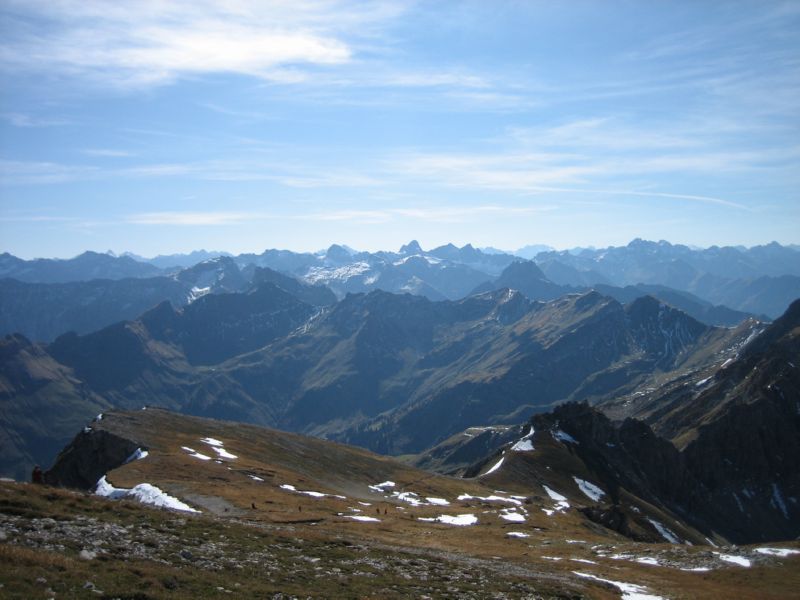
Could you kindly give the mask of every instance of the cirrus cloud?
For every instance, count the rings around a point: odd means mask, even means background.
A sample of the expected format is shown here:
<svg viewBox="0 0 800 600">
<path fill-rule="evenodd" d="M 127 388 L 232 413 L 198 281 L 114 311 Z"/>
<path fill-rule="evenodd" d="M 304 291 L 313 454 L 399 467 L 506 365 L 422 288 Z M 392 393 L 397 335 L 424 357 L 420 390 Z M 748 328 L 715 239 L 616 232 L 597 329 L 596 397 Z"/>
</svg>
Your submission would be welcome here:
<svg viewBox="0 0 800 600">
<path fill-rule="evenodd" d="M 298 81 L 307 77 L 301 69 L 337 65 L 350 61 L 353 55 L 350 39 L 369 31 L 371 25 L 397 13 L 376 0 L 353 6 L 335 0 L 283 2 L 268 1 L 252 2 L 241 1 L 219 2 L 204 0 L 147 1 L 132 3 L 112 3 L 89 0 L 27 1 L 9 0 L 0 15 L 5 40 L 0 45 L 0 67 L 11 71 L 56 73 L 62 76 L 80 78 L 118 87 L 143 87 L 168 83 L 180 78 L 199 74 L 230 73 L 286 82 Z"/>
</svg>

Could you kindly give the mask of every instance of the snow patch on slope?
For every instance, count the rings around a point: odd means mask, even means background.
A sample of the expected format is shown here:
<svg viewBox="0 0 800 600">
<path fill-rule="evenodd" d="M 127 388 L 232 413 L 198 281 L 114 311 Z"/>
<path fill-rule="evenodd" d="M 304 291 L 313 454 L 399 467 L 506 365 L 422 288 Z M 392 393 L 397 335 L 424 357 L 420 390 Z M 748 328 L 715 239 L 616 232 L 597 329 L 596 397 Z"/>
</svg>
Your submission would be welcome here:
<svg viewBox="0 0 800 600">
<path fill-rule="evenodd" d="M 599 502 L 605 494 L 605 492 L 593 483 L 584 480 L 574 476 L 572 476 L 581 491 L 594 502 Z"/>
<path fill-rule="evenodd" d="M 113 499 L 118 499 L 129 498 L 134 499 L 144 504 L 186 512 L 198 513 L 201 512 L 193 508 L 174 497 L 167 494 L 157 487 L 147 483 L 141 483 L 130 489 L 121 488 L 117 488 L 108 482 L 106 476 L 102 476 L 97 482 L 94 493 L 97 495 Z"/>
<path fill-rule="evenodd" d="M 220 458 L 233 459 L 237 459 L 237 456 L 225 450 L 223 442 L 214 438 L 207 437 L 200 440 L 202 442 L 212 447 L 212 448 L 217 454 Z"/>
<path fill-rule="evenodd" d="M 530 428 L 530 432 L 523 437 L 514 444 L 511 448 L 512 451 L 524 452 L 533 451 L 534 449 L 532 441 L 532 438 L 534 434 L 534 429 L 532 425 Z"/>
<path fill-rule="evenodd" d="M 622 600 L 665 600 L 663 597 L 647 593 L 647 589 L 643 586 L 601 578 L 592 574 L 573 571 L 574 574 L 584 578 L 591 579 L 609 584 L 617 588 L 621 593 Z"/>
<path fill-rule="evenodd" d="M 188 452 L 191 457 L 197 458 L 204 461 L 211 460 L 211 457 L 204 454 L 200 453 L 189 447 L 182 446 L 182 449 L 187 452 Z"/>
<path fill-rule="evenodd" d="M 458 526 L 468 526 L 476 524 L 478 522 L 478 518 L 473 514 L 462 514 L 453 516 L 449 515 L 443 515 L 433 518 L 419 518 L 420 521 L 435 522 Z"/>
<path fill-rule="evenodd" d="M 126 460 L 124 464 L 127 464 L 136 460 L 140 460 L 145 458 L 149 455 L 148 451 L 141 448 L 137 448 Z"/>
<path fill-rule="evenodd" d="M 551 431 L 552 436 L 556 439 L 562 442 L 568 443 L 579 444 L 577 440 L 567 433 L 559 429 Z"/>
<path fill-rule="evenodd" d="M 675 544 L 679 544 L 682 542 L 680 540 L 674 533 L 659 522 L 647 516 L 647 520 L 651 523 L 661 536 L 665 539 L 670 543 Z"/>
<path fill-rule="evenodd" d="M 496 471 L 500 468 L 504 461 L 505 457 L 501 457 L 499 461 L 493 465 L 490 469 L 483 474 L 484 476 L 492 473 Z"/>
</svg>

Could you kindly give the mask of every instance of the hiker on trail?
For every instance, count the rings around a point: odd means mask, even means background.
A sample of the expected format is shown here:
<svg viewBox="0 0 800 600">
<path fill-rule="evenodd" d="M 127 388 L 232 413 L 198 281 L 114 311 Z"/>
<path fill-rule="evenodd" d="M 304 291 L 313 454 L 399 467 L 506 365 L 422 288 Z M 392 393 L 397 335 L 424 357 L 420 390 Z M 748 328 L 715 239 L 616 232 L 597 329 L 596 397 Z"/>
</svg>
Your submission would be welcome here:
<svg viewBox="0 0 800 600">
<path fill-rule="evenodd" d="M 44 476 L 42 471 L 39 465 L 36 465 L 33 470 L 32 475 L 32 483 L 37 484 L 44 484 Z"/>
</svg>

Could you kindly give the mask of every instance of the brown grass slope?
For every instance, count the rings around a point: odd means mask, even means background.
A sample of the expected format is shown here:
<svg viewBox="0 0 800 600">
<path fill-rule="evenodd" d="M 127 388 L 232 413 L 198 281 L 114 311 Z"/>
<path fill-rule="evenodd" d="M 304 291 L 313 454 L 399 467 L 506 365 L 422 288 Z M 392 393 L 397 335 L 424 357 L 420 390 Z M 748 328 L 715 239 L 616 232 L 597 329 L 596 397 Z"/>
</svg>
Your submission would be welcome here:
<svg viewBox="0 0 800 600">
<path fill-rule="evenodd" d="M 582 577 L 574 572 L 641 586 L 641 591 L 672 598 L 789 598 L 798 584 L 798 556 L 782 558 L 760 554 L 751 548 L 724 549 L 751 559 L 749 570 L 722 561 L 708 547 L 635 543 L 588 520 L 578 508 L 590 504 L 556 471 L 537 483 L 521 475 L 512 462 L 492 475 L 467 480 L 431 474 L 367 451 L 296 434 L 148 409 L 125 413 L 110 412 L 79 435 L 62 457 L 62 463 L 92 436 L 112 436 L 149 451 L 148 457 L 109 470 L 107 480 L 121 489 L 148 482 L 202 511 L 201 515 L 137 509 L 129 502 L 108 502 L 56 492 L 55 508 L 42 501 L 0 501 L 4 540 L 5 584 L 33 590 L 38 576 L 60 584 L 66 592 L 87 579 L 104 592 L 147 594 L 139 597 L 222 597 L 218 587 L 244 593 L 284 592 L 321 597 L 402 597 L 415 596 L 616 598 L 618 587 Z M 58 526 L 62 513 L 93 512 L 93 518 L 134 526 L 115 543 L 109 539 L 95 547 L 90 531 L 70 537 L 64 549 L 53 549 L 39 531 Z M 548 484 L 570 498 L 571 508 L 548 515 L 542 510 L 553 505 L 541 484 Z M 467 514 L 477 517 L 476 525 L 461 527 L 424 519 Z M 229 457 L 219 456 L 203 438 L 219 439 Z M 422 504 L 415 506 L 390 492 L 414 492 Z M 98 552 L 92 563 L 81 562 L 77 555 L 83 548 Z M 396 485 L 383 492 L 368 487 L 388 479 Z M 33 490 L 35 498 L 47 488 L 11 485 L 12 490 Z M 184 446 L 218 459 L 204 460 L 191 456 Z M 142 549 L 135 561 L 124 548 Z M 524 520 L 509 521 L 502 515 L 521 514 Z M 211 564 L 212 572 L 201 576 L 199 568 Z M 700 567 L 713 569 L 704 573 L 681 570 Z M 370 517 L 378 521 L 354 521 L 353 516 Z M 36 519 L 54 517 L 56 526 Z M 428 498 L 447 500 L 448 504 L 433 504 Z M 659 564 L 637 562 L 646 556 Z M 509 537 L 513 531 L 529 537 Z"/>
</svg>

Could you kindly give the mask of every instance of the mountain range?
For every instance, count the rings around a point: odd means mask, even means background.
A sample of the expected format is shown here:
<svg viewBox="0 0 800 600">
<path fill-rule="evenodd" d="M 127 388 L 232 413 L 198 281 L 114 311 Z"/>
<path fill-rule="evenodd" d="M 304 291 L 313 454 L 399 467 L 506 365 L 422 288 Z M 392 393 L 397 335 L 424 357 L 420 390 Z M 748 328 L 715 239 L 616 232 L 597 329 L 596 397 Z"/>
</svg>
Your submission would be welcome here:
<svg viewBox="0 0 800 600">
<path fill-rule="evenodd" d="M 565 294 L 595 289 L 624 303 L 643 295 L 652 295 L 709 325 L 734 326 L 750 316 L 765 320 L 778 317 L 800 293 L 800 251 L 775 244 L 751 248 L 720 248 L 704 250 L 636 240 L 626 247 L 568 252 L 540 252 L 532 262 L 499 252 L 483 252 L 468 245 L 458 248 L 450 244 L 425 252 L 416 241 L 405 245 L 397 252 L 358 252 L 339 244 L 314 255 L 277 250 L 234 256 L 203 251 L 136 262 L 133 255 L 114 256 L 87 252 L 73 259 L 23 261 L 7 254 L 0 256 L 0 333 L 21 333 L 32 340 L 49 342 L 65 332 L 88 333 L 121 320 L 133 319 L 164 300 L 180 308 L 206 293 L 242 291 L 252 286 L 257 269 L 266 268 L 309 284 L 327 286 L 340 300 L 347 294 L 379 290 L 425 296 L 432 300 L 459 300 L 475 292 L 508 287 L 522 291 L 532 300 L 549 300 Z"/>
<path fill-rule="evenodd" d="M 386 293 L 352 294 L 332 305 L 319 307 L 295 294 L 316 288 L 263 281 L 248 292 L 206 294 L 178 311 L 165 302 L 132 321 L 120 322 L 86 335 L 64 334 L 48 345 L 36 344 L 18 335 L 6 337 L 4 367 L 5 424 L 38 421 L 40 430 L 63 443 L 72 430 L 31 407 L 45 401 L 54 387 L 71 394 L 72 402 L 99 397 L 115 406 L 131 408 L 154 404 L 197 415 L 228 418 L 329 437 L 388 453 L 418 452 L 473 424 L 512 423 L 529 414 L 571 399 L 601 400 L 646 389 L 714 366 L 763 326 L 751 319 L 732 329 L 707 326 L 649 296 L 624 305 L 596 292 L 568 295 L 549 302 L 536 302 L 509 288 L 473 295 L 463 300 L 433 302 L 424 297 Z M 21 467 L 49 459 L 35 443 L 23 443 L 6 453 L 4 468 Z M 96 407 L 94 401 L 82 412 L 87 418 Z"/>
<path fill-rule="evenodd" d="M 650 598 L 654 589 L 680 596 L 757 597 L 760 590 L 790 590 L 794 548 L 754 546 L 800 537 L 800 299 L 794 298 L 775 319 L 713 303 L 685 289 L 713 280 L 720 290 L 785 280 L 792 282 L 792 248 L 690 250 L 667 244 L 636 241 L 605 258 L 602 251 L 546 252 L 533 260 L 449 245 L 426 252 L 414 241 L 394 253 L 360 253 L 341 245 L 314 256 L 272 250 L 258 256 L 215 256 L 189 266 L 172 256 L 170 269 L 117 278 L 40 282 L 7 278 L 0 282 L 0 315 L 8 332 L 0 343 L 0 475 L 26 480 L 34 464 L 48 466 L 43 479 L 52 486 L 75 488 L 115 499 L 126 498 L 229 522 L 248 540 L 250 527 L 309 535 L 318 554 L 344 536 L 367 548 L 373 565 L 401 559 L 408 546 L 447 565 L 447 574 L 423 575 L 450 592 L 493 593 L 498 587 L 468 583 L 461 565 L 505 557 L 510 596 L 555 589 L 601 597 L 609 588 Z M 23 529 L 45 539 L 51 530 L 30 519 L 11 483 L 0 484 L 0 529 L 16 545 Z M 23 265 L 3 259 L 31 277 L 37 269 L 54 279 L 68 277 L 50 262 Z M 732 583 L 716 569 L 757 567 L 760 578 Z M 49 493 L 52 510 L 72 515 L 80 503 L 64 493 Z M 99 255 L 106 274 L 121 275 L 134 258 Z M 171 566 L 172 555 L 190 562 L 195 550 L 181 549 L 149 558 Z M 82 558 L 131 556 L 98 543 Z M 364 594 L 394 594 L 397 583 L 365 583 Z M 324 564 L 341 571 L 350 568 L 330 556 Z M 89 535 L 61 527 L 62 539 Z M 295 573 L 289 562 L 274 568 Z M 218 565 L 200 549 L 206 565 Z M 120 514 L 91 504 L 104 515 Z"/>
<path fill-rule="evenodd" d="M 0 295 L 5 332 L 3 369 L 6 427 L 25 422 L 28 433 L 7 436 L 5 470 L 16 465 L 17 477 L 35 462 L 47 463 L 73 430 L 74 421 L 54 422 L 35 408 L 56 390 L 72 404 L 85 404 L 84 419 L 100 406 L 136 407 L 153 403 L 196 415 L 230 418 L 323 436 L 393 454 L 420 453 L 470 426 L 514 423 L 529 415 L 571 400 L 603 401 L 664 393 L 691 377 L 701 379 L 764 327 L 749 314 L 708 303 L 687 293 L 652 284 L 583 287 L 556 283 L 535 262 L 448 245 L 425 252 L 413 241 L 395 253 L 360 253 L 334 245 L 322 255 L 300 255 L 284 251 L 266 251 L 257 261 L 303 270 L 302 261 L 318 261 L 300 279 L 237 257 L 219 256 L 162 276 L 45 284 L 3 280 Z M 482 275 L 459 280 L 464 298 L 445 300 L 378 290 L 353 293 L 348 288 L 362 289 L 377 264 L 383 269 L 378 280 L 399 282 L 411 272 L 425 274 L 443 290 L 449 285 L 446 274 L 484 271 Z M 791 256 L 796 250 L 764 247 L 753 254 Z M 634 242 L 620 253 L 641 247 L 652 251 L 653 244 Z M 666 254 L 677 248 L 661 242 L 654 247 Z M 56 441 L 48 445 L 36 441 L 48 435 Z M 98 254 L 106 265 L 118 259 Z"/>
</svg>

